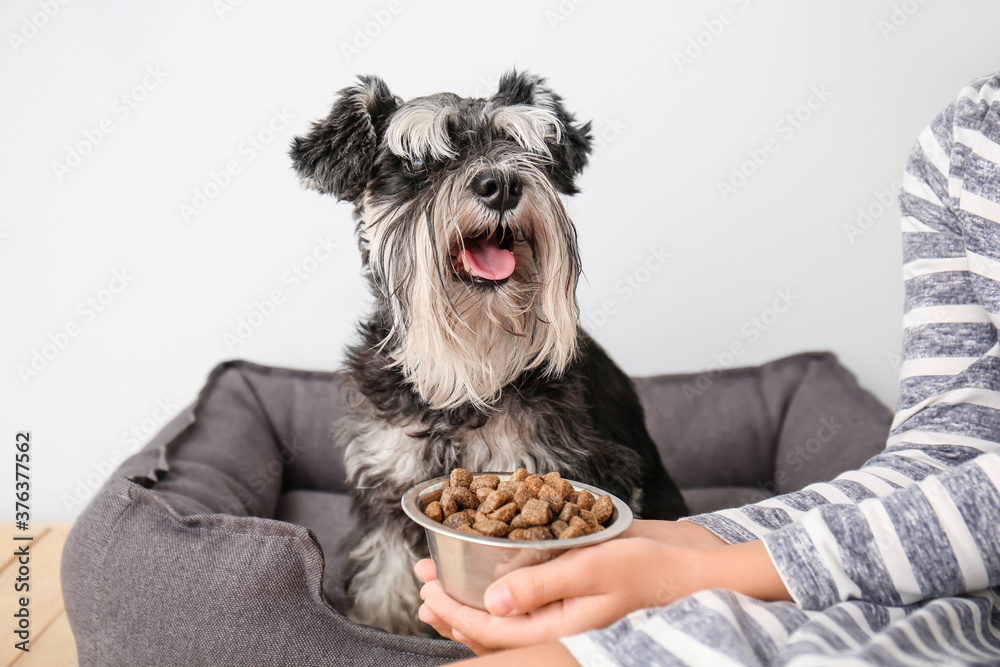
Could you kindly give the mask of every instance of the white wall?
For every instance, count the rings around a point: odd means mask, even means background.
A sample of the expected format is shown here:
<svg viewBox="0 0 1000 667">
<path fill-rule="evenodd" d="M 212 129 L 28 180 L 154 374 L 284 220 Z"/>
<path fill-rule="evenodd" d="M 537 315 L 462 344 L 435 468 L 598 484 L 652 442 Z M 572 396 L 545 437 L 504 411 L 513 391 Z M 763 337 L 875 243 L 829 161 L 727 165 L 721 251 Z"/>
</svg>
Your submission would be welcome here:
<svg viewBox="0 0 1000 667">
<path fill-rule="evenodd" d="M 0 442 L 32 430 L 32 519 L 70 518 L 115 457 L 133 452 L 158 422 L 193 398 L 210 369 L 221 360 L 240 357 L 267 364 L 317 369 L 334 369 L 366 304 L 349 207 L 300 189 L 284 152 L 291 137 L 326 112 L 335 92 L 359 73 L 378 73 L 403 98 L 447 89 L 464 95 L 488 95 L 501 72 L 513 65 L 544 74 L 573 110 L 606 137 L 570 206 L 579 227 L 586 276 L 579 290 L 582 313 L 599 340 L 632 375 L 703 370 L 714 362 L 746 366 L 804 350 L 832 349 L 885 403 L 894 403 L 902 296 L 897 208 L 878 210 L 919 131 L 969 80 L 1000 68 L 1000 4 L 986 0 L 913 0 L 637 2 L 379 0 L 375 2 L 220 0 L 160 2 L 28 0 L 0 5 L 0 90 L 4 91 L 0 177 L 0 312 L 4 312 Z M 284 299 L 244 343 L 228 346 L 224 336 L 275 290 Z M 773 153 L 742 186 L 723 200 L 717 185 L 767 142 Z M 239 169 L 198 214 L 185 221 L 182 212 L 229 162 Z M 338 246 L 303 283 L 291 277 L 322 243 Z M 844 228 L 857 222 L 859 207 L 876 212 L 864 233 L 849 239 Z M 780 290 L 792 294 L 792 306 L 773 320 L 768 311 Z M 646 272 L 652 248 L 670 254 L 662 268 Z M 35 375 L 22 376 L 36 352 L 51 356 Z M 367 26 L 375 34 L 353 54 L 344 51 Z M 675 60 L 693 41 L 707 44 L 684 65 Z M 66 171 L 55 168 L 72 150 L 88 153 Z M 781 119 L 797 110 L 806 120 L 791 133 Z M 12 470 L 0 473 L 2 497 L 10 497 Z M 743 346 L 738 359 L 719 356 L 735 342 Z M 259 150 L 246 142 L 260 134 Z"/>
</svg>

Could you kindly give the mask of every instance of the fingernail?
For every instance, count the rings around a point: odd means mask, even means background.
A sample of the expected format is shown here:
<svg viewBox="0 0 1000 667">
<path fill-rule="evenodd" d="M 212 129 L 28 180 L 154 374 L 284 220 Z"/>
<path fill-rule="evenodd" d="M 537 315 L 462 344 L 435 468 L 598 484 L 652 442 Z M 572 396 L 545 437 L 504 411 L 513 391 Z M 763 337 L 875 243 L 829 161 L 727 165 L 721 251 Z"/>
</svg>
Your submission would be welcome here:
<svg viewBox="0 0 1000 667">
<path fill-rule="evenodd" d="M 506 616 L 511 614 L 514 609 L 514 603 L 510 591 L 507 586 L 501 584 L 488 590 L 486 593 L 484 601 L 488 611 L 495 616 Z"/>
</svg>

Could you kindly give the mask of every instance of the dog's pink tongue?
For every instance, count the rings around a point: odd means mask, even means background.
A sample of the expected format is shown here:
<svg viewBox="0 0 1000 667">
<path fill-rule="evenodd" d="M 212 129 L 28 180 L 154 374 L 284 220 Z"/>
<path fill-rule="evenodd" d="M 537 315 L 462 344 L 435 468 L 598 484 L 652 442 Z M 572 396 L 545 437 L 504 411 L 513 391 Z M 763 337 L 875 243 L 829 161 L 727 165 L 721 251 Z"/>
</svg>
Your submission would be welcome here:
<svg viewBox="0 0 1000 667">
<path fill-rule="evenodd" d="M 481 277 L 490 280 L 501 280 L 507 278 L 514 272 L 516 261 L 512 252 L 499 247 L 494 236 L 484 240 L 466 239 L 463 252 L 470 268 Z"/>
</svg>

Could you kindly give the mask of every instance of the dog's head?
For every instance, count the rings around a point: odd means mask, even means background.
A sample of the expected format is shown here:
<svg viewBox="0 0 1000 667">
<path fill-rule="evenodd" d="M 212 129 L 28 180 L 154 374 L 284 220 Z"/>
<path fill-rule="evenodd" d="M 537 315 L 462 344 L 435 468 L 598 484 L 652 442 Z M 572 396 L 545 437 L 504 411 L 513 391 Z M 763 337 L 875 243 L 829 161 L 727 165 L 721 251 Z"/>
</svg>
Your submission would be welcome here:
<svg viewBox="0 0 1000 667">
<path fill-rule="evenodd" d="M 356 86 L 342 90 L 328 117 L 315 123 L 310 134 L 294 139 L 290 154 L 304 185 L 355 204 L 364 264 L 386 323 L 385 350 L 430 406 L 447 409 L 469 401 L 483 407 L 498 398 L 502 388 L 526 371 L 537 367 L 556 375 L 564 371 L 576 353 L 577 315 L 575 292 L 580 269 L 575 233 L 559 195 L 576 193 L 575 179 L 586 164 L 591 142 L 588 124 L 578 125 L 556 94 L 537 76 L 513 72 L 502 77 L 496 94 L 488 98 L 463 98 L 447 92 L 403 102 L 377 77 L 362 77 Z"/>
</svg>

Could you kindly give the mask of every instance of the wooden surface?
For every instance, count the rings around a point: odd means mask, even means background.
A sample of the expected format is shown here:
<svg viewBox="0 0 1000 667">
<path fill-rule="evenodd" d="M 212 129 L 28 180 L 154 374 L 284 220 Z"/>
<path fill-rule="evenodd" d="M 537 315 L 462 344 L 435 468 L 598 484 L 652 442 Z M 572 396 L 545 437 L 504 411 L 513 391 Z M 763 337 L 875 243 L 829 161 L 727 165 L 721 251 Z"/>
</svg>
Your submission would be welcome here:
<svg viewBox="0 0 1000 667">
<path fill-rule="evenodd" d="M 0 648 L 0 665 L 16 665 L 20 667 L 72 667 L 77 665 L 76 647 L 64 609 L 60 583 L 60 564 L 63 547 L 70 529 L 71 523 L 32 523 L 28 532 L 17 531 L 12 523 L 4 524 L 3 539 L 4 547 L 0 556 L 0 616 L 3 620 L 0 635 L 4 638 Z M 27 653 L 13 646 L 19 640 L 12 634 L 14 614 L 19 608 L 18 599 L 23 596 L 29 599 L 30 636 Z M 29 592 L 17 592 L 14 587 L 17 583 L 19 564 L 14 552 L 23 544 L 29 544 Z M 15 537 L 34 536 L 32 541 L 13 540 Z"/>
</svg>

